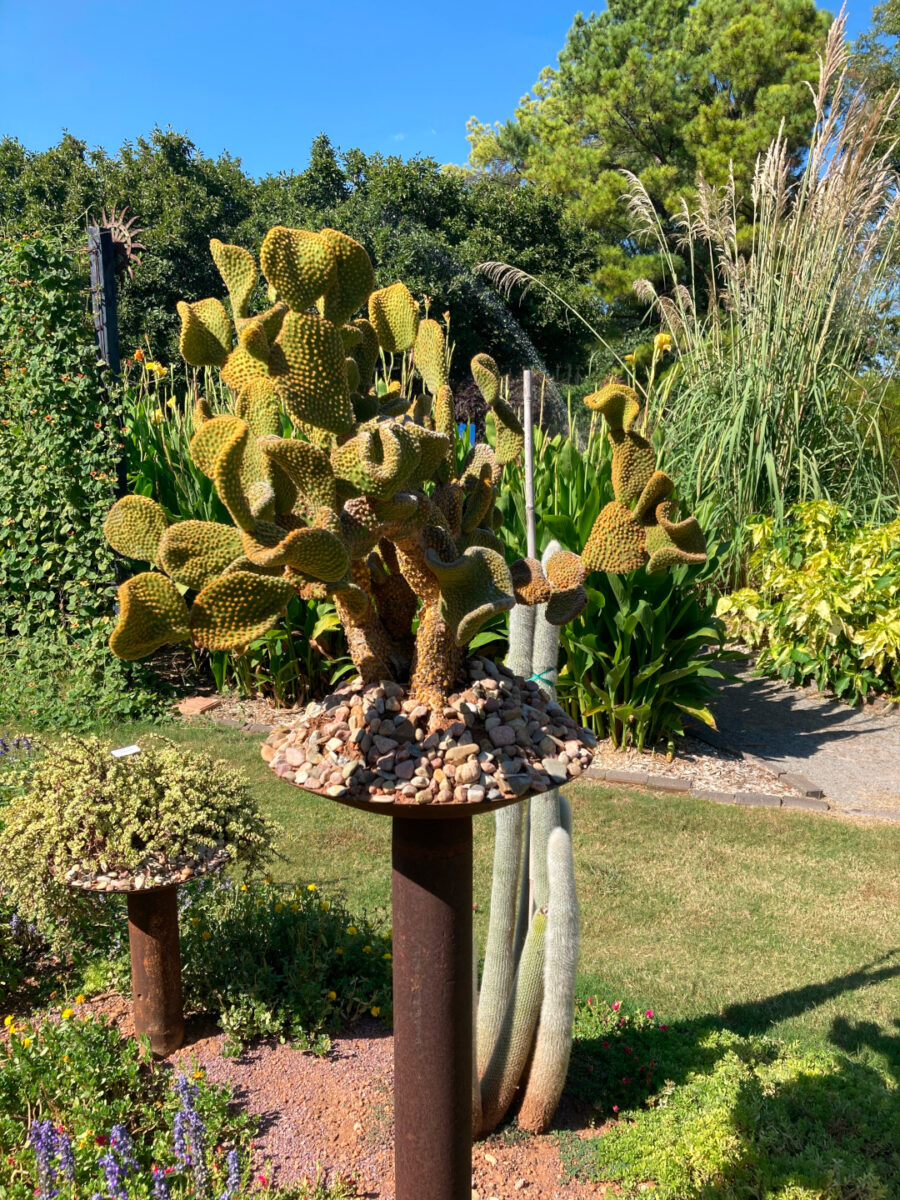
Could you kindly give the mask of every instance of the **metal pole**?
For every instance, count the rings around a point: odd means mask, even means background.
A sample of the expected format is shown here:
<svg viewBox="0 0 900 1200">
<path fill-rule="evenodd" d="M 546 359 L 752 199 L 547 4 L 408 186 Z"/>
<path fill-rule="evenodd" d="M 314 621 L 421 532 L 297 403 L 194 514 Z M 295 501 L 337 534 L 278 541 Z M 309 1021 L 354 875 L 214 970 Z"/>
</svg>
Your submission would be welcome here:
<svg viewBox="0 0 900 1200">
<path fill-rule="evenodd" d="M 114 376 L 118 377 L 121 371 L 119 336 L 117 316 L 117 296 L 115 272 L 115 254 L 111 230 L 94 225 L 88 227 L 88 242 L 90 263 L 93 318 L 101 357 Z M 127 492 L 127 464 L 124 449 L 117 459 L 117 475 L 116 496 L 121 499 Z"/>
<path fill-rule="evenodd" d="M 470 1200 L 472 1171 L 473 989 L 472 888 L 473 848 L 471 815 L 434 821 L 394 816 L 392 846 L 393 873 L 395 1173 L 395 1200 Z"/>
<path fill-rule="evenodd" d="M 525 441 L 524 451 L 527 554 L 529 558 L 536 558 L 536 538 L 534 484 L 532 389 L 532 374 L 530 369 L 526 369 L 523 374 L 523 409 Z"/>
<path fill-rule="evenodd" d="M 135 1033 L 148 1035 L 154 1055 L 165 1056 L 182 1045 L 184 1034 L 183 1002 L 177 902 L 177 885 L 144 892 L 129 892 L 127 900 Z"/>
</svg>

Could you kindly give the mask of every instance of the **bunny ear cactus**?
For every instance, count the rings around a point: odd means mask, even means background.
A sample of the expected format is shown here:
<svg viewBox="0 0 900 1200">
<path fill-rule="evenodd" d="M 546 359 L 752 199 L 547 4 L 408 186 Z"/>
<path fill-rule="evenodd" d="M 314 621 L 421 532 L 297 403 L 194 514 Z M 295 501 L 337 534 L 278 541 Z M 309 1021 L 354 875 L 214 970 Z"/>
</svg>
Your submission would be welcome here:
<svg viewBox="0 0 900 1200">
<path fill-rule="evenodd" d="M 579 606 L 581 580 L 570 570 L 549 576 L 534 562 L 507 563 L 496 530 L 499 520 L 495 503 L 503 466 L 522 450 L 523 428 L 503 395 L 499 370 L 489 355 L 476 355 L 471 369 L 495 416 L 496 445 L 475 445 L 457 472 L 454 445 L 456 424 L 445 330 L 420 312 L 419 304 L 402 282 L 376 290 L 371 262 L 363 246 L 336 230 L 306 231 L 276 225 L 263 240 L 258 264 L 249 250 L 213 239 L 209 246 L 228 293 L 228 304 L 214 298 L 179 304 L 182 353 L 188 364 L 218 368 L 234 399 L 230 411 L 214 415 L 206 401 L 197 404 L 191 457 L 214 486 L 232 522 L 169 521 L 161 507 L 148 497 L 126 496 L 111 510 L 104 530 L 114 549 L 150 568 L 123 585 L 111 647 L 121 658 L 142 658 L 168 642 L 185 641 L 210 649 L 242 649 L 278 621 L 292 596 L 332 598 L 347 634 L 351 656 L 365 684 L 410 675 L 410 693 L 439 713 L 459 672 L 466 646 L 489 619 L 519 604 L 552 603 L 563 620 Z M 268 286 L 268 308 L 254 314 L 250 304 L 261 274 Z M 283 411 L 294 425 L 294 437 L 283 437 Z"/>
</svg>

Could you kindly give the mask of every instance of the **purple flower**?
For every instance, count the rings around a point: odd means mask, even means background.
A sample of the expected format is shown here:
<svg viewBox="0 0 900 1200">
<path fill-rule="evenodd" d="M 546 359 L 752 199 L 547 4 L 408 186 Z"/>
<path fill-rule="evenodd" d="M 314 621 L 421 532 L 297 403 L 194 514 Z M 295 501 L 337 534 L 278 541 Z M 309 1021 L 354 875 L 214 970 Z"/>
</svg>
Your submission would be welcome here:
<svg viewBox="0 0 900 1200">
<path fill-rule="evenodd" d="M 240 1169 L 237 1149 L 232 1148 L 229 1152 L 226 1158 L 227 1170 L 227 1175 L 225 1189 L 218 1200 L 232 1200 L 240 1182 Z"/>
<path fill-rule="evenodd" d="M 153 1166 L 153 1189 L 152 1194 L 155 1200 L 169 1200 L 169 1188 L 164 1174 L 158 1167 Z"/>
<path fill-rule="evenodd" d="M 32 1121 L 27 1138 L 34 1151 L 37 1169 L 38 1183 L 37 1193 L 41 1200 L 49 1200 L 58 1195 L 58 1190 L 54 1186 L 56 1179 L 57 1169 L 53 1161 L 56 1156 L 57 1135 L 52 1123 L 49 1119 Z"/>
<path fill-rule="evenodd" d="M 198 1093 L 198 1087 L 189 1083 L 184 1074 L 180 1074 L 173 1087 L 181 1101 L 181 1107 L 175 1116 L 173 1124 L 173 1144 L 176 1155 L 186 1167 L 190 1167 L 194 1178 L 195 1194 L 201 1199 L 209 1195 L 209 1174 L 205 1154 L 207 1130 L 203 1121 L 193 1105 Z"/>
</svg>

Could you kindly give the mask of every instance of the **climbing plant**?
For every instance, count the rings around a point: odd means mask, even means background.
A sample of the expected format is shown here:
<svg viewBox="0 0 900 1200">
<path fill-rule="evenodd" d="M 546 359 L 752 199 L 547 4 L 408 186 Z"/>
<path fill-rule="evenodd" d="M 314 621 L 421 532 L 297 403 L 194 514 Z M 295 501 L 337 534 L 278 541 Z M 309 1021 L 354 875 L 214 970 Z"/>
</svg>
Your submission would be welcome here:
<svg viewBox="0 0 900 1200">
<path fill-rule="evenodd" d="M 106 392 L 88 313 L 87 257 L 53 236 L 25 236 L 0 242 L 0 609 L 0 718 L 19 718 L 36 725 L 50 721 L 71 725 L 99 717 L 115 718 L 146 705 L 149 698 L 132 672 L 126 674 L 99 651 L 109 632 L 115 599 L 114 559 L 102 535 L 102 520 L 112 497 L 122 429 L 117 401 Z"/>
</svg>

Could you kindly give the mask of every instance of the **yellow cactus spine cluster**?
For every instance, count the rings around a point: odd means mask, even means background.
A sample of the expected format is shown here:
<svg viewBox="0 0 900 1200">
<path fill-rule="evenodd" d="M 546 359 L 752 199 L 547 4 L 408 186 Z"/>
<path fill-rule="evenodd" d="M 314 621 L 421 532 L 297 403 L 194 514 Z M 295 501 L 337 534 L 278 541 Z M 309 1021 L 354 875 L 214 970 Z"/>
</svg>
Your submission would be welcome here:
<svg viewBox="0 0 900 1200">
<path fill-rule="evenodd" d="M 142 658 L 167 642 L 185 640 L 210 649 L 242 649 L 278 621 L 292 595 L 333 599 L 346 630 L 351 654 L 364 681 L 410 676 L 411 692 L 437 710 L 454 684 L 464 647 L 488 619 L 519 604 L 545 604 L 549 621 L 570 621 L 585 604 L 584 578 L 590 569 L 621 570 L 648 559 L 652 569 L 700 552 L 696 523 L 675 520 L 669 479 L 655 470 L 652 448 L 631 429 L 639 407 L 619 388 L 588 399 L 608 419 L 616 464 L 616 503 L 600 514 L 583 559 L 571 551 L 553 558 L 546 569 L 530 559 L 507 564 L 499 537 L 496 501 L 503 466 L 522 451 L 524 430 L 504 395 L 498 365 L 485 353 L 472 359 L 471 371 L 494 417 L 497 445 L 474 445 L 457 471 L 455 451 L 456 421 L 445 334 L 400 281 L 375 291 L 372 265 L 363 246 L 336 230 L 307 231 L 275 226 L 263 239 L 259 267 L 249 250 L 213 239 L 210 249 L 229 296 L 230 310 L 217 298 L 179 304 L 182 355 L 191 365 L 216 367 L 234 396 L 231 411 L 214 414 L 205 400 L 197 403 L 191 453 L 195 464 L 212 482 L 233 524 L 189 520 L 170 524 L 160 505 L 143 496 L 125 497 L 112 508 L 104 530 L 113 549 L 150 567 L 123 584 L 112 650 L 123 658 Z M 262 269 L 269 308 L 250 313 Z M 283 437 L 282 413 L 290 417 L 294 436 Z"/>
</svg>

